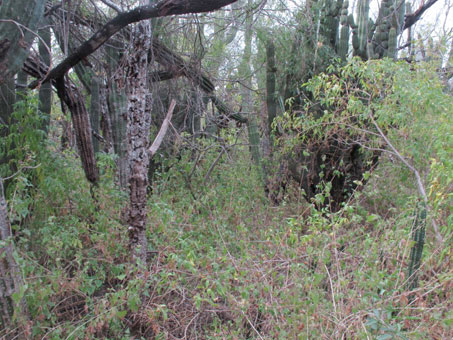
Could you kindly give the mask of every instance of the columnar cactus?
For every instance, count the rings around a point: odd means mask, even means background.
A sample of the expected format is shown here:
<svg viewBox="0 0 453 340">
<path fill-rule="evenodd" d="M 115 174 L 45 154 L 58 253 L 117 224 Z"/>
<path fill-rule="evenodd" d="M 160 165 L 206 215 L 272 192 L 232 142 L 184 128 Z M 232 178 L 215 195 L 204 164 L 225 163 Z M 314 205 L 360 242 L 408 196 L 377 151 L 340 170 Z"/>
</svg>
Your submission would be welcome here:
<svg viewBox="0 0 453 340">
<path fill-rule="evenodd" d="M 358 0 L 356 18 L 351 13 L 348 16 L 349 0 L 325 0 L 320 22 L 320 34 L 324 36 L 324 41 L 329 42 L 331 46 L 342 60 L 346 60 L 348 54 L 350 34 L 352 30 L 352 39 L 353 55 L 361 57 L 363 59 L 375 59 L 387 56 L 391 58 L 396 58 L 397 44 L 397 37 L 400 33 L 403 26 L 406 9 L 405 0 L 382 0 L 377 19 L 375 23 L 369 16 L 370 8 L 370 0 Z"/>
<path fill-rule="evenodd" d="M 320 30 L 321 35 L 325 37 L 326 42 L 329 42 L 330 46 L 335 47 L 338 42 L 338 31 L 340 19 L 340 13 L 343 4 L 343 0 L 325 0 L 321 15 Z"/>
<path fill-rule="evenodd" d="M 360 0 L 358 4 L 357 12 L 358 32 L 357 31 L 358 37 L 358 49 L 356 49 L 354 54 L 359 56 L 364 59 L 368 59 L 367 51 L 368 29 L 369 7 L 369 0 Z"/>
<path fill-rule="evenodd" d="M 387 57 L 395 59 L 396 57 L 397 41 L 397 37 L 396 28 L 392 27 L 389 32 L 388 47 L 386 54 Z"/>
<path fill-rule="evenodd" d="M 346 0 L 343 4 L 341 12 L 340 22 L 341 26 L 339 42 L 338 44 L 337 51 L 338 54 L 342 60 L 346 60 L 348 52 L 349 45 L 349 36 L 350 30 L 348 20 L 348 8 L 349 4 L 348 0 Z"/>
<path fill-rule="evenodd" d="M 418 284 L 418 271 L 420 267 L 423 250 L 424 246 L 425 238 L 426 216 L 426 206 L 421 204 L 419 205 L 414 224 L 412 230 L 412 239 L 414 243 L 411 250 L 408 274 L 407 287 L 409 290 L 413 290 L 417 288 Z"/>
</svg>

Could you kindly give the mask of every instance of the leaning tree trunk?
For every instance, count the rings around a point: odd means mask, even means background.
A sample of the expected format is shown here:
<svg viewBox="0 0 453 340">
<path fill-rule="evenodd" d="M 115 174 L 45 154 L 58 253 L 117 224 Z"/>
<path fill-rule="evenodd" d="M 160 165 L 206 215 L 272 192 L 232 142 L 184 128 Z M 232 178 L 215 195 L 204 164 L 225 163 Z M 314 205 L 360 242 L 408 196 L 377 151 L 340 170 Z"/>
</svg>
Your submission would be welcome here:
<svg viewBox="0 0 453 340">
<path fill-rule="evenodd" d="M 130 205 L 128 219 L 130 243 L 133 261 L 139 261 L 146 265 L 147 244 L 146 231 L 146 214 L 149 158 L 148 152 L 149 136 L 151 122 L 150 107 L 149 103 L 150 99 L 148 87 L 148 51 L 151 47 L 151 23 L 146 20 L 135 25 L 132 30 L 133 34 L 129 51 L 128 68 L 126 75 L 126 79 L 128 90 L 127 132 L 129 175 Z M 142 6 L 150 0 L 141 0 Z"/>
<path fill-rule="evenodd" d="M 0 247 L 0 334 L 11 325 L 14 306 L 13 294 L 19 292 L 22 285 L 23 284 L 19 267 L 18 266 L 13 255 L 13 248 L 11 236 L 11 228 L 7 211 L 7 205 L 4 194 L 3 185 L 3 180 L 0 176 L 0 240 L 2 244 Z"/>
</svg>

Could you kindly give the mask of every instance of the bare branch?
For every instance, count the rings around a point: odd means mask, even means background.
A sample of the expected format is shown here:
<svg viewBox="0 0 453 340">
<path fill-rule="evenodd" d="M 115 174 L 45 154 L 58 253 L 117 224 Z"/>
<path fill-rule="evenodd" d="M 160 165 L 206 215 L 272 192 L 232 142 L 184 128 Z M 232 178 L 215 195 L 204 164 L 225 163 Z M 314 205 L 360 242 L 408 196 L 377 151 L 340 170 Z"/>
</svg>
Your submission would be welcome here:
<svg viewBox="0 0 453 340">
<path fill-rule="evenodd" d="M 108 22 L 89 39 L 86 41 L 71 54 L 52 70 L 49 73 L 41 82 L 46 82 L 52 79 L 60 78 L 74 66 L 99 48 L 111 37 L 123 28 L 132 23 L 135 23 L 146 19 L 183 14 L 207 12 L 213 11 L 237 1 L 238 0 L 163 0 L 155 4 L 138 7 L 130 11 L 121 13 Z M 29 84 L 30 89 L 38 86 L 39 80 Z"/>
<path fill-rule="evenodd" d="M 429 206 L 428 198 L 420 175 L 417 169 L 410 164 L 398 151 L 393 145 L 387 137 L 374 119 L 373 114 L 369 114 L 373 123 L 380 135 L 388 146 L 390 147 L 393 152 L 400 160 L 414 175 L 416 177 L 417 185 L 419 192 L 422 197 L 424 202 L 427 207 Z M 443 243 L 443 239 L 438 227 L 437 223 L 435 221 L 432 217 L 432 222 L 435 235 L 437 239 L 440 243 Z"/>
<path fill-rule="evenodd" d="M 171 102 L 168 112 L 161 126 L 160 130 L 155 139 L 153 143 L 149 149 L 150 156 L 153 157 L 159 148 L 167 132 L 169 125 L 171 121 L 174 110 L 175 109 L 176 101 L 173 99 Z"/>
<path fill-rule="evenodd" d="M 412 26 L 418 21 L 427 9 L 428 9 L 438 1 L 436 0 L 429 0 L 426 2 L 427 3 L 423 2 L 422 3 L 418 9 L 414 12 L 410 14 L 406 14 L 405 17 L 404 23 L 403 30 Z"/>
</svg>

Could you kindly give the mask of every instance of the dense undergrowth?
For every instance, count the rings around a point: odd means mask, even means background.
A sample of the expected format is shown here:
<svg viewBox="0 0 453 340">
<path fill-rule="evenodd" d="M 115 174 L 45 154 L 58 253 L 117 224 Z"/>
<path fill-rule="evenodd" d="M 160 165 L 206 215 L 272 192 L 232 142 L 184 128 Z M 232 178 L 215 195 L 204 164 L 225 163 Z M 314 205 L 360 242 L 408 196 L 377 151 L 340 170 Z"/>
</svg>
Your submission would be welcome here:
<svg viewBox="0 0 453 340">
<path fill-rule="evenodd" d="M 24 289 L 15 297 L 18 302 L 23 296 L 29 311 L 28 315 L 16 314 L 17 324 L 28 339 L 389 339 L 448 339 L 453 338 L 451 238 L 451 183 L 448 145 L 440 147 L 447 155 L 431 155 L 428 183 L 436 220 L 439 224 L 445 242 L 438 243 L 429 227 L 419 277 L 419 289 L 407 290 L 407 270 L 412 243 L 410 236 L 418 201 L 416 188 L 410 173 L 384 154 L 365 187 L 338 212 L 318 211 L 303 200 L 300 192 L 291 188 L 280 206 L 273 206 L 266 198 L 256 169 L 251 165 L 248 146 L 231 148 L 214 167 L 220 148 L 209 146 L 200 161 L 195 162 L 190 151 L 171 163 L 170 171 L 156 174 L 149 197 L 148 236 L 153 248 L 149 252 L 149 265 L 143 279 L 129 262 L 126 228 L 123 215 L 128 199 L 115 185 L 115 160 L 109 155 L 99 155 L 102 182 L 96 190 L 94 201 L 74 151 L 61 152 L 54 142 L 48 141 L 28 153 L 17 167 L 20 171 L 9 181 L 9 202 L 18 260 L 25 280 Z M 433 139 L 433 144 L 451 131 L 451 116 L 439 114 L 436 121 L 429 119 L 441 137 Z M 235 132 L 224 136 L 224 142 L 233 141 Z"/>
</svg>

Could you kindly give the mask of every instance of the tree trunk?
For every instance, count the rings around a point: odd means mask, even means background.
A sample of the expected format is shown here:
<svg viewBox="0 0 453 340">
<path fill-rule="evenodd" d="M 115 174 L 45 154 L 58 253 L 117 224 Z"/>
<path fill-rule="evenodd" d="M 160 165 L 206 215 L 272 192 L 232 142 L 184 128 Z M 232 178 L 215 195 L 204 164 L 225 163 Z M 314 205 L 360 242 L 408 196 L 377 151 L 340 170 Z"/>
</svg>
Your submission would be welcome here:
<svg viewBox="0 0 453 340">
<path fill-rule="evenodd" d="M 7 211 L 7 205 L 4 194 L 3 185 L 3 180 L 0 176 L 0 241 L 2 242 L 2 246 L 0 246 L 0 331 L 4 330 L 11 325 L 13 311 L 14 307 L 13 294 L 19 292 L 23 283 L 22 280 L 20 270 L 13 256 L 13 246 L 11 236 L 11 228 Z"/>
<path fill-rule="evenodd" d="M 129 178 L 130 202 L 128 221 L 131 252 L 133 261 L 139 261 L 146 265 L 147 244 L 146 231 L 146 217 L 148 174 L 149 159 L 148 148 L 151 122 L 150 107 L 149 103 L 151 99 L 148 90 L 148 51 L 151 47 L 151 25 L 149 21 L 144 21 L 139 23 L 132 29 L 133 35 L 128 55 L 128 66 L 126 77 L 128 96 L 127 123 L 128 156 L 129 168 Z M 149 0 L 141 0 L 142 3 Z"/>
</svg>

